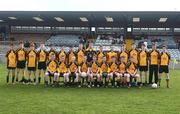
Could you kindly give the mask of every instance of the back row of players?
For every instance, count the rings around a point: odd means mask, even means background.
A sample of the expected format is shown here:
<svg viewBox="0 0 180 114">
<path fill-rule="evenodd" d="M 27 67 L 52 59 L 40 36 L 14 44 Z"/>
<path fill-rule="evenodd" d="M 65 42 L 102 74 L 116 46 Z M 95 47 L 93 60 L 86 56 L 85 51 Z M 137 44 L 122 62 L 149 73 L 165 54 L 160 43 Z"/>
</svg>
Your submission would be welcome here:
<svg viewBox="0 0 180 114">
<path fill-rule="evenodd" d="M 156 83 L 160 86 L 162 72 L 166 74 L 167 87 L 169 87 L 169 66 L 170 56 L 167 51 L 166 46 L 162 47 L 163 51 L 160 53 L 156 48 L 156 44 L 151 45 L 153 50 L 147 51 L 143 43 L 140 50 L 137 49 L 135 44 L 132 44 L 132 49 L 129 51 L 126 50 L 126 44 L 124 43 L 121 48 L 120 52 L 115 52 L 112 47 L 109 52 L 103 51 L 103 46 L 99 46 L 99 51 L 95 51 L 93 48 L 93 43 L 89 43 L 89 47 L 86 49 L 84 49 L 82 44 L 80 44 L 78 50 L 75 52 L 71 47 L 68 53 L 65 52 L 63 47 L 58 54 L 52 45 L 50 51 L 46 52 L 44 44 L 41 44 L 40 49 L 38 52 L 35 49 L 34 43 L 31 43 L 28 51 L 25 50 L 23 42 L 20 42 L 18 50 L 14 50 L 13 44 L 10 45 L 10 50 L 6 53 L 7 61 L 7 67 L 8 71 L 7 78 L 7 83 L 9 83 L 10 70 L 12 73 L 12 83 L 18 82 L 29 83 L 41 83 L 41 72 L 43 71 L 45 75 L 44 76 L 45 85 L 51 84 L 54 86 L 59 86 L 59 81 L 62 76 L 63 80 L 65 86 L 69 86 L 73 84 L 77 84 L 80 87 L 86 83 L 89 88 L 95 86 L 99 87 L 101 86 L 108 87 L 110 81 L 112 87 L 126 86 L 130 88 L 132 83 L 140 87 L 144 84 L 147 84 L 147 72 L 149 68 L 149 84 L 152 84 L 153 75 L 154 73 L 154 83 Z M 25 78 L 25 71 L 26 65 L 28 72 L 28 79 Z M 37 68 L 39 70 L 38 77 L 36 76 L 36 72 Z M 143 72 L 145 77 L 145 81 L 143 83 Z M 20 72 L 22 72 L 22 77 L 20 81 Z M 32 82 L 31 77 L 32 73 L 34 76 Z M 15 70 L 17 67 L 17 75 L 15 75 Z"/>
</svg>

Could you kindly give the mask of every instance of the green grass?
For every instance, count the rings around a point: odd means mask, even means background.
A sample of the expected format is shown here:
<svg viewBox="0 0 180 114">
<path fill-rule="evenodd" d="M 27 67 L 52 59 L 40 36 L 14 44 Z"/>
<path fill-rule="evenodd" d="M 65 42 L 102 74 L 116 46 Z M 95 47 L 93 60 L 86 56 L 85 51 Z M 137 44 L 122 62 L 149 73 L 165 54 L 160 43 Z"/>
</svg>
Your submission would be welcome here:
<svg viewBox="0 0 180 114">
<path fill-rule="evenodd" d="M 6 72 L 5 65 L 0 65 L 0 114 L 23 114 L 21 113 L 29 114 L 87 114 L 110 114 L 108 113 L 115 114 L 144 114 L 142 113 L 149 114 L 180 114 L 180 71 L 178 70 L 171 71 L 170 76 L 171 74 L 171 88 L 167 89 L 165 86 L 165 78 L 160 89 L 142 88 L 141 89 L 135 88 L 126 89 L 126 88 L 93 88 L 44 88 L 43 85 L 38 86 L 28 85 L 6 85 L 5 80 Z"/>
</svg>

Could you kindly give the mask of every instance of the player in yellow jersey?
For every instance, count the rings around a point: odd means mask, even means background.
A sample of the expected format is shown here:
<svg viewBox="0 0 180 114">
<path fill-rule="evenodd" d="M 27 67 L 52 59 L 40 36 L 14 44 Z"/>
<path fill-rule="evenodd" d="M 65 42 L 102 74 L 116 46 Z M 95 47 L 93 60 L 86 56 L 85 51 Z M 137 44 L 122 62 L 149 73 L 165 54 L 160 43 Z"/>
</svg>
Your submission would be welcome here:
<svg viewBox="0 0 180 114">
<path fill-rule="evenodd" d="M 45 75 L 46 70 L 46 64 L 48 55 L 46 51 L 45 52 L 45 47 L 43 43 L 40 45 L 40 49 L 37 53 L 38 61 L 38 67 L 39 73 L 38 77 L 39 75 L 38 79 L 38 83 L 42 82 L 41 81 L 41 73 L 42 69 Z"/>
<path fill-rule="evenodd" d="M 55 84 L 58 88 L 59 84 L 59 81 L 61 77 L 64 79 L 64 84 L 65 86 L 67 82 L 66 78 L 69 74 L 68 73 L 68 67 L 67 63 L 65 59 L 65 56 L 62 56 L 59 63 L 58 68 L 57 72 L 58 70 L 58 75 L 54 75 L 57 76 L 55 78 L 56 84 Z"/>
<path fill-rule="evenodd" d="M 149 56 L 148 54 L 149 60 L 149 84 L 152 84 L 153 75 L 153 73 L 155 78 L 154 79 L 154 83 L 156 83 L 157 85 L 158 81 L 158 72 L 159 58 L 159 52 L 156 48 L 156 45 L 158 44 L 153 43 L 152 45 L 152 49 L 153 50 L 149 51 Z"/>
<path fill-rule="evenodd" d="M 34 84 L 36 84 L 36 73 L 37 59 L 37 54 L 35 50 L 35 46 L 34 43 L 31 43 L 30 45 L 30 49 L 27 53 L 27 57 L 26 55 L 27 59 L 27 63 L 28 75 L 28 83 L 29 83 L 33 82 L 31 80 L 31 74 L 33 71 L 34 79 Z"/>
<path fill-rule="evenodd" d="M 138 56 L 138 52 L 139 52 L 137 48 L 136 49 L 136 44 L 134 42 L 132 45 L 132 48 L 129 52 L 129 56 L 132 57 L 133 57 L 135 65 L 136 64 L 138 64 L 138 58 L 139 60 Z"/>
<path fill-rule="evenodd" d="M 79 86 L 78 79 L 79 79 L 78 76 L 78 65 L 76 61 L 76 57 L 72 57 L 72 62 L 70 62 L 68 66 L 68 70 L 69 76 L 68 74 L 66 78 L 67 82 L 67 87 L 69 85 L 73 85 L 78 84 Z"/>
<path fill-rule="evenodd" d="M 170 59 L 170 55 L 167 51 L 167 46 L 164 45 L 162 48 L 163 51 L 161 53 L 159 59 L 160 59 L 159 74 L 159 86 L 160 86 L 162 74 L 165 73 L 166 77 L 166 80 L 167 88 L 169 88 L 169 78 L 170 80 L 169 75 L 169 67 Z"/>
<path fill-rule="evenodd" d="M 60 61 L 62 57 L 65 57 L 65 62 L 67 57 L 66 54 L 66 53 L 63 46 L 62 48 L 61 46 L 61 49 L 58 55 L 58 61 Z"/>
<path fill-rule="evenodd" d="M 106 56 L 107 56 L 107 62 L 108 64 L 112 62 L 112 57 L 115 57 L 117 61 L 118 57 L 118 56 L 116 52 L 115 52 L 113 47 L 112 46 L 110 52 L 108 52 Z"/>
<path fill-rule="evenodd" d="M 25 75 L 26 60 L 26 52 L 24 48 L 24 43 L 22 42 L 19 43 L 19 47 L 16 51 L 17 63 L 17 69 L 16 82 L 20 82 L 25 83 L 26 82 Z M 20 70 L 22 73 L 22 78 L 20 81 Z"/>
<path fill-rule="evenodd" d="M 55 55 L 55 60 L 57 60 L 57 52 L 55 50 L 54 46 L 52 45 L 51 44 L 50 49 L 48 53 L 48 60 L 51 60 L 51 56 L 54 55 Z"/>
<path fill-rule="evenodd" d="M 79 44 L 79 47 L 76 53 L 77 60 L 77 64 L 81 64 L 83 61 L 84 55 L 85 57 L 85 52 L 83 48 L 83 44 Z"/>
<path fill-rule="evenodd" d="M 90 73 L 89 71 L 89 76 L 88 87 L 94 87 L 95 86 L 100 87 L 101 78 L 100 74 L 100 70 L 99 65 L 97 62 L 97 58 L 95 54 L 93 57 L 93 60 L 90 64 L 89 62 Z"/>
<path fill-rule="evenodd" d="M 142 86 L 140 82 L 140 75 L 138 73 L 138 68 L 134 61 L 134 58 L 132 57 L 130 57 L 130 61 L 127 65 L 127 73 L 129 74 L 126 76 L 130 78 L 127 78 L 128 87 L 131 87 L 132 82 L 133 78 L 135 82 L 135 85 L 138 85 L 140 88 Z"/>
<path fill-rule="evenodd" d="M 72 58 L 76 56 L 76 54 L 73 49 L 73 47 L 70 47 L 69 52 L 67 54 L 67 63 L 71 63 L 72 62 Z"/>
<path fill-rule="evenodd" d="M 79 83 L 80 81 L 81 85 L 78 86 L 81 87 L 83 85 L 85 85 L 85 81 L 88 82 L 88 78 L 90 70 L 89 72 L 89 65 L 87 61 L 87 56 L 84 56 L 84 61 L 79 65 L 78 69 L 79 77 Z M 82 82 L 83 83 L 81 83 L 81 82 Z"/>
<path fill-rule="evenodd" d="M 126 44 L 124 42 L 121 48 L 121 51 L 119 53 L 119 58 L 123 57 L 124 58 L 124 62 L 127 64 L 128 63 L 129 55 L 128 51 L 126 49 Z"/>
<path fill-rule="evenodd" d="M 47 72 L 46 70 L 44 81 L 45 79 L 45 86 L 48 86 L 48 77 L 50 81 L 50 86 L 52 83 L 51 77 L 52 78 L 57 77 L 58 73 L 57 74 L 58 63 L 55 59 L 55 54 L 52 54 L 51 57 L 52 58 L 48 61 L 47 66 Z M 55 83 L 55 80 L 54 81 Z"/>
<path fill-rule="evenodd" d="M 109 77 L 111 81 L 111 86 L 113 87 L 117 86 L 115 85 L 116 79 L 116 78 L 119 79 L 118 67 L 118 63 L 116 61 L 116 57 L 113 56 L 112 58 L 112 62 L 110 63 L 109 64 L 110 73 L 109 71 Z M 118 84 L 117 87 L 119 86 Z"/>
<path fill-rule="evenodd" d="M 14 49 L 14 47 L 12 43 L 11 42 L 10 47 L 6 54 L 7 64 L 7 69 L 8 71 L 6 80 L 7 84 L 9 83 L 9 79 L 10 71 L 12 72 L 12 82 L 14 85 L 15 76 L 16 62 L 17 62 L 16 53 Z"/>
<path fill-rule="evenodd" d="M 100 46 L 99 49 L 99 51 L 97 51 L 97 60 L 98 64 L 102 64 L 103 60 L 103 57 L 107 55 L 106 54 L 103 50 L 103 46 Z"/>
<path fill-rule="evenodd" d="M 93 56 L 96 55 L 96 52 L 93 48 L 93 44 L 94 43 L 90 42 L 88 47 L 85 52 L 85 54 L 87 57 L 87 62 L 90 63 L 93 61 Z"/>
<path fill-rule="evenodd" d="M 147 85 L 147 79 L 148 65 L 148 50 L 147 52 L 144 42 L 141 46 L 141 49 L 138 54 L 139 62 L 138 63 L 140 74 L 140 81 L 143 82 L 142 80 L 144 79 L 142 77 L 144 76 L 142 75 L 144 71 L 145 79 L 145 85 Z"/>
<path fill-rule="evenodd" d="M 102 78 L 103 79 L 102 82 L 105 82 L 102 85 L 104 85 L 104 87 L 108 87 L 108 83 L 109 83 L 109 77 L 108 77 L 108 68 L 109 68 L 109 66 L 108 64 L 107 61 L 106 61 L 107 59 L 106 59 L 106 56 L 103 56 L 102 63 L 100 64 L 100 74 Z M 105 80 L 103 81 L 103 80 Z"/>
</svg>

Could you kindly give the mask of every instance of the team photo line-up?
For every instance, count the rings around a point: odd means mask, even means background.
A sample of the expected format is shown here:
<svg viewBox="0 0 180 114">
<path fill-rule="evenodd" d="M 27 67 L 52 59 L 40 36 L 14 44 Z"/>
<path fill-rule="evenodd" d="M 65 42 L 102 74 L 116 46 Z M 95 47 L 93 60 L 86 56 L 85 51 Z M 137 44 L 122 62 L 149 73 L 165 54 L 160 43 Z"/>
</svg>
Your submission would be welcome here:
<svg viewBox="0 0 180 114">
<path fill-rule="evenodd" d="M 19 46 L 17 50 L 14 49 L 13 43 L 10 44 L 10 48 L 6 55 L 7 61 L 7 69 L 8 69 L 6 81 L 9 83 L 10 77 L 11 74 L 13 84 L 17 83 L 36 84 L 41 83 L 41 78 L 43 77 L 45 86 L 59 87 L 61 85 L 60 80 L 62 80 L 64 86 L 76 86 L 80 87 L 84 86 L 91 87 L 122 87 L 124 86 L 128 88 L 132 86 L 136 86 L 140 88 L 144 85 L 151 85 L 155 82 L 160 88 L 161 78 L 164 73 L 166 77 L 166 85 L 169 89 L 169 68 L 170 56 L 167 50 L 167 46 L 165 45 L 162 46 L 162 52 L 159 52 L 156 48 L 156 43 L 152 43 L 152 50 L 147 51 L 146 47 L 142 42 L 141 49 L 137 49 L 135 44 L 133 42 L 131 51 L 127 51 L 125 42 L 123 43 L 119 52 L 114 51 L 112 47 L 110 51 L 103 51 L 103 46 L 100 46 L 98 51 L 93 50 L 93 43 L 89 43 L 89 46 L 84 50 L 83 44 L 79 44 L 79 48 L 75 52 L 71 46 L 67 54 L 62 46 L 60 52 L 56 51 L 52 45 L 49 51 L 45 51 L 45 46 L 42 42 L 38 51 L 35 50 L 35 46 L 33 42 L 30 45 L 29 49 L 27 51 L 24 47 L 24 43 L 19 41 Z M 26 67 L 28 72 L 28 77 L 25 76 L 25 71 Z M 36 75 L 36 70 L 39 72 Z M 149 77 L 148 74 L 148 69 L 149 71 Z M 152 80 L 154 76 L 154 81 Z"/>
</svg>

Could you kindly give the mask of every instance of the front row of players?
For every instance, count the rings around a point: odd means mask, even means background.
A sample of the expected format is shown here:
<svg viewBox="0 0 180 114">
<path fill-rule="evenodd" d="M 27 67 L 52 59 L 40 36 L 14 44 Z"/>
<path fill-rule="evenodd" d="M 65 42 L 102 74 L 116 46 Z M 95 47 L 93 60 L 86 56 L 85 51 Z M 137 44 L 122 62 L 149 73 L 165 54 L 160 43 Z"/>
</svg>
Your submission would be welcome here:
<svg viewBox="0 0 180 114">
<path fill-rule="evenodd" d="M 61 77 L 63 77 L 64 82 L 65 86 L 70 86 L 68 85 L 77 84 L 79 88 L 80 87 L 86 84 L 84 83 L 87 82 L 87 86 L 90 87 L 94 87 L 94 86 L 98 87 L 103 86 L 108 87 L 110 81 L 112 86 L 113 87 L 117 87 L 124 86 L 131 87 L 131 83 L 133 78 L 139 87 L 143 86 L 142 85 L 140 81 L 140 76 L 137 72 L 137 67 L 135 63 L 133 62 L 133 58 L 131 58 L 131 61 L 127 66 L 124 62 L 124 58 L 122 57 L 119 64 L 116 61 L 116 57 L 112 57 L 112 61 L 109 65 L 106 61 L 106 56 L 103 56 L 103 62 L 100 64 L 97 63 L 97 57 L 93 55 L 93 61 L 90 63 L 87 62 L 87 58 L 85 55 L 83 62 L 79 65 L 77 64 L 75 60 L 77 58 L 73 57 L 72 62 L 67 66 L 65 62 L 65 58 L 63 57 L 59 64 L 57 63 L 55 59 L 55 55 L 52 55 L 52 59 L 48 62 L 47 67 L 47 71 L 45 74 L 45 85 L 47 86 L 49 81 L 50 85 L 52 83 L 52 79 L 50 78 L 53 78 L 53 86 L 59 86 L 59 82 Z"/>
<path fill-rule="evenodd" d="M 36 63 L 38 63 L 38 68 L 39 72 L 38 83 L 40 83 L 41 79 L 41 71 L 45 74 L 44 80 L 46 86 L 50 84 L 54 86 L 59 86 L 59 80 L 63 80 L 65 86 L 68 86 L 72 84 L 76 84 L 80 87 L 86 84 L 89 87 L 97 86 L 98 87 L 103 86 L 107 87 L 111 81 L 112 87 L 126 86 L 130 88 L 132 83 L 140 87 L 142 86 L 142 73 L 145 72 L 145 84 L 147 84 L 147 72 L 149 67 L 149 84 L 152 84 L 153 73 L 155 78 L 155 83 L 159 82 L 159 86 L 160 85 L 162 73 L 165 73 L 167 77 L 166 82 L 167 80 L 167 87 L 169 87 L 169 70 L 168 66 L 169 66 L 170 57 L 167 51 L 165 46 L 163 46 L 163 52 L 160 54 L 157 50 L 154 44 L 151 51 L 147 52 L 143 44 L 141 48 L 141 51 L 137 51 L 136 47 L 133 43 L 132 50 L 128 52 L 126 51 L 126 47 L 127 46 L 123 45 L 121 51 L 118 56 L 117 53 L 112 50 L 104 55 L 103 50 L 100 46 L 100 50 L 97 54 L 93 54 L 94 52 L 91 44 L 89 47 L 85 55 L 81 44 L 76 55 L 71 48 L 69 54 L 66 54 L 64 50 L 62 49 L 58 56 L 59 58 L 57 63 L 57 55 L 53 48 L 49 51 L 48 55 L 44 49 L 44 45 L 42 43 L 40 51 L 36 52 L 34 48 L 33 42 L 30 46 L 30 51 L 26 52 L 23 46 L 22 41 L 19 45 L 19 49 L 15 52 L 11 44 L 10 49 L 6 54 L 7 60 L 7 67 L 8 71 L 7 80 L 7 84 L 9 81 L 9 75 L 12 70 L 12 84 L 15 80 L 15 69 L 17 68 L 16 82 L 31 83 L 31 76 L 33 73 L 34 77 L 33 83 L 37 83 L 36 76 Z M 28 80 L 25 79 L 25 74 L 26 62 L 27 64 L 28 76 Z M 22 80 L 20 80 L 20 72 L 22 72 Z M 92 56 L 92 60 L 88 58 Z M 140 71 L 140 75 L 138 74 L 138 70 Z M 158 74 L 158 68 L 159 70 L 159 77 Z M 119 61 L 117 59 L 119 55 Z M 66 61 L 67 57 L 69 61 Z M 128 57 L 130 61 L 128 63 Z M 47 59 L 48 61 L 47 65 L 46 63 Z"/>
</svg>

